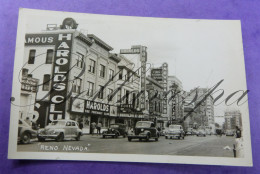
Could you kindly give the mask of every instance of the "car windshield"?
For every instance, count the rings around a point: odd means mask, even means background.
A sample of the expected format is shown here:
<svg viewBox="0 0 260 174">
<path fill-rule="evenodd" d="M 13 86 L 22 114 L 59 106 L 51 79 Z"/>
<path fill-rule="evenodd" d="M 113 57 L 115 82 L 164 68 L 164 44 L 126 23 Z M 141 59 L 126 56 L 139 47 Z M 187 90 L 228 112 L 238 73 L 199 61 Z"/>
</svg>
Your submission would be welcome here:
<svg viewBox="0 0 260 174">
<path fill-rule="evenodd" d="M 109 127 L 114 128 L 118 128 L 120 126 L 118 125 L 112 125 Z"/>
<path fill-rule="evenodd" d="M 148 122 L 137 122 L 136 127 L 150 127 L 150 123 Z"/>
<path fill-rule="evenodd" d="M 178 125 L 170 125 L 169 128 L 172 129 L 180 129 L 180 126 Z"/>
<path fill-rule="evenodd" d="M 52 125 L 55 126 L 53 125 L 60 126 L 64 126 L 65 124 L 65 122 L 63 121 L 54 121 L 50 123 L 52 124 L 50 125 Z"/>
</svg>

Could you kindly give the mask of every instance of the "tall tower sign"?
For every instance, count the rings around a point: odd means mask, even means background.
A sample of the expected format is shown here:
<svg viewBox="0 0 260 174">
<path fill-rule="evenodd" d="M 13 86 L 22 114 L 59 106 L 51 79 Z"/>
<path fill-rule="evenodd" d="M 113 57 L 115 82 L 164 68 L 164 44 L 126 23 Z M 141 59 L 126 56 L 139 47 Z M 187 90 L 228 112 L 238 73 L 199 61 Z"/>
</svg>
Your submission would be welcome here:
<svg viewBox="0 0 260 174">
<path fill-rule="evenodd" d="M 136 45 L 134 46 L 132 46 L 131 49 L 122 49 L 120 50 L 120 54 L 134 54 L 139 55 L 139 60 L 137 61 L 141 62 L 140 66 L 140 68 L 138 62 L 136 65 L 138 69 L 139 67 L 141 71 L 140 87 L 142 94 L 140 96 L 140 109 L 144 109 L 143 110 L 147 109 L 146 106 L 145 94 L 146 88 L 146 71 L 147 53 L 147 48 L 146 46 Z"/>
</svg>

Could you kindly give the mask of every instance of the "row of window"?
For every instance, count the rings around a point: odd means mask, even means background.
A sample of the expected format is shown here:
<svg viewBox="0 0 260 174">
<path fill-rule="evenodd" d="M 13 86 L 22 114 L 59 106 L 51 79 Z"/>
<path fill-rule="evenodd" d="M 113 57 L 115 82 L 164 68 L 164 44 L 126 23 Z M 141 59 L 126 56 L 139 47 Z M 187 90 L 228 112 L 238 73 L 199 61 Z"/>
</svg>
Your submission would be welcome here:
<svg viewBox="0 0 260 174">
<path fill-rule="evenodd" d="M 96 61 L 95 61 L 91 59 L 90 60 L 88 71 L 94 74 L 95 74 L 96 65 Z M 100 77 L 105 78 L 106 74 L 106 67 L 104 65 L 100 64 L 100 68 L 99 75 Z M 109 79 L 112 79 L 113 81 L 114 74 L 114 70 L 110 69 L 109 70 Z"/>
<path fill-rule="evenodd" d="M 48 49 L 47 52 L 46 56 L 46 60 L 45 63 L 48 64 L 52 64 L 54 55 L 54 50 L 52 49 Z M 31 49 L 29 53 L 28 64 L 34 64 L 35 62 L 36 55 L 36 51 L 35 49 Z M 80 53 L 77 52 L 77 61 L 76 66 L 80 68 L 83 68 L 84 60 L 84 55 Z M 96 63 L 94 60 L 90 59 L 90 63 L 89 66 L 88 71 L 94 74 L 95 73 Z M 99 75 L 100 77 L 105 78 L 106 72 L 106 67 L 104 65 L 100 64 L 100 68 Z M 113 79 L 114 74 L 114 70 L 110 69 L 109 70 L 109 79 Z"/>
<path fill-rule="evenodd" d="M 52 49 L 48 49 L 47 51 L 46 58 L 46 62 L 44 63 L 48 64 L 52 64 L 54 54 L 54 50 Z M 35 49 L 31 49 L 29 53 L 28 64 L 34 64 L 36 55 L 36 51 Z"/>
</svg>

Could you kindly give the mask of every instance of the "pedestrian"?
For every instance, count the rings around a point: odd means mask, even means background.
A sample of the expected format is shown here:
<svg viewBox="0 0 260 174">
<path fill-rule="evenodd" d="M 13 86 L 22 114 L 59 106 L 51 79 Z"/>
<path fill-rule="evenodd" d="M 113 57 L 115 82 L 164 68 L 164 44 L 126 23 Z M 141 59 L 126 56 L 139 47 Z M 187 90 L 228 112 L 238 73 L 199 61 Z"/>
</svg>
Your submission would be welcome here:
<svg viewBox="0 0 260 174">
<path fill-rule="evenodd" d="M 241 130 L 237 125 L 236 127 L 236 131 L 235 132 L 236 138 L 241 138 Z"/>
<path fill-rule="evenodd" d="M 93 135 L 96 128 L 96 124 L 97 123 L 93 122 L 91 124 L 91 134 Z"/>
<path fill-rule="evenodd" d="M 102 124 L 100 121 L 97 125 L 97 132 L 99 136 L 101 134 L 101 130 Z"/>
<path fill-rule="evenodd" d="M 79 127 L 82 131 L 83 127 L 83 123 L 82 119 L 79 123 Z"/>
</svg>

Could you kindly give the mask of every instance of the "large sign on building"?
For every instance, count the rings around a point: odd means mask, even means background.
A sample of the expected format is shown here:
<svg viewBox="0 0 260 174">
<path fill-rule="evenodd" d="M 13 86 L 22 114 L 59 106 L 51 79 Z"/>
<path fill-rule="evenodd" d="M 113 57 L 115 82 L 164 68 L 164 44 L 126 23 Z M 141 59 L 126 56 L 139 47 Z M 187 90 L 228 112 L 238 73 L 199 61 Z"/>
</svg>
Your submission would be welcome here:
<svg viewBox="0 0 260 174">
<path fill-rule="evenodd" d="M 163 79 L 163 77 L 162 68 L 154 68 L 152 69 L 151 70 L 151 78 L 152 78 L 158 81 L 162 81 Z"/>
<path fill-rule="evenodd" d="M 65 119 L 66 107 L 66 101 L 68 90 L 67 91 L 68 84 L 69 72 L 71 56 L 72 38 L 72 33 L 56 33 L 54 34 L 27 34 L 25 40 L 25 45 L 54 45 L 55 47 L 54 61 L 53 66 L 51 84 L 51 89 L 49 93 L 50 99 L 49 103 L 50 103 L 49 109 L 48 120 L 47 122 L 52 121 L 58 119 Z"/>
<path fill-rule="evenodd" d="M 141 92 L 142 92 L 140 96 L 140 109 L 147 109 L 145 108 L 146 104 L 145 98 L 146 84 L 146 71 L 147 53 L 147 47 L 139 45 L 135 45 L 130 48 L 132 49 L 120 49 L 120 54 L 139 54 L 140 56 L 141 65 L 140 70 L 141 68 L 141 85 L 140 83 Z"/>
</svg>

